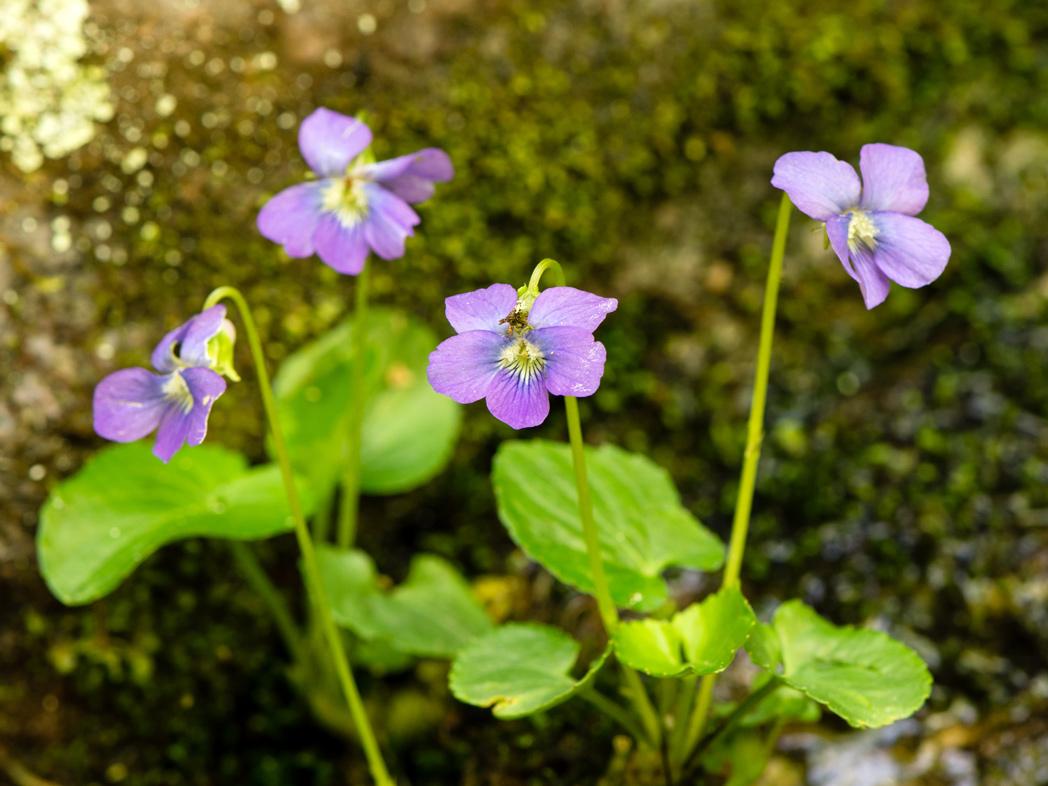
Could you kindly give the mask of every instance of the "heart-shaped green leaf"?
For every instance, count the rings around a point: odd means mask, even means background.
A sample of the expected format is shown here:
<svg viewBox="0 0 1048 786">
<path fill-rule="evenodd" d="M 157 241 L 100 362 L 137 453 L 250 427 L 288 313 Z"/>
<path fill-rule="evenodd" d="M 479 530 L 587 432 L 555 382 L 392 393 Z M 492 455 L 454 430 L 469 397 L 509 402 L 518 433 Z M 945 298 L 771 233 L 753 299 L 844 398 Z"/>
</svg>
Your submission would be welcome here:
<svg viewBox="0 0 1048 786">
<path fill-rule="evenodd" d="M 414 557 L 406 581 L 388 593 L 380 589 L 375 568 L 370 558 L 361 551 L 319 546 L 318 553 L 321 575 L 331 603 L 336 622 L 366 640 L 383 643 L 400 652 L 423 657 L 451 658 L 476 637 L 491 630 L 493 625 L 468 584 L 449 563 L 436 556 L 422 555 Z"/>
<path fill-rule="evenodd" d="M 619 606 L 652 611 L 668 598 L 661 573 L 672 565 L 713 571 L 723 564 L 724 545 L 683 507 L 668 473 L 644 457 L 607 445 L 586 450 L 586 460 L 602 554 L 612 593 Z M 588 593 L 593 590 L 587 553 L 582 533 L 570 449 L 564 444 L 537 440 L 504 442 L 494 460 L 493 481 L 499 515 L 515 542 L 533 559 L 543 565 L 558 579 Z"/>
<path fill-rule="evenodd" d="M 880 727 L 909 716 L 920 708 L 930 693 L 931 677 L 925 664 L 913 650 L 880 631 L 834 626 L 801 601 L 786 602 L 776 611 L 772 627 L 779 640 L 782 669 L 780 677 L 785 683 L 824 705 L 855 727 Z"/>
<path fill-rule="evenodd" d="M 731 663 L 738 649 L 743 645 L 756 620 L 750 606 L 736 587 L 724 589 L 676 614 L 671 620 L 648 619 L 621 623 L 615 632 L 613 641 L 617 657 L 627 665 L 653 676 L 672 677 L 686 674 L 704 675 L 722 671 Z"/>
<path fill-rule="evenodd" d="M 509 623 L 476 639 L 458 654 L 450 671 L 449 681 L 452 692 L 460 701 L 480 707 L 492 707 L 495 716 L 502 719 L 519 718 L 549 709 L 563 702 L 589 685 L 606 661 L 610 648 L 592 663 L 581 679 L 576 680 L 570 674 L 580 651 L 578 643 L 562 630 L 543 625 L 526 623 Z"/>
<path fill-rule="evenodd" d="M 279 472 L 273 465 L 249 469 L 243 456 L 216 446 L 205 445 L 182 450 L 166 465 L 153 456 L 148 444 L 135 443 L 108 447 L 98 453 L 75 475 L 54 488 L 41 511 L 38 535 L 38 554 L 42 575 L 57 598 L 69 605 L 85 604 L 108 594 L 138 565 L 165 543 L 189 537 L 210 537 L 240 540 L 260 539 L 288 531 L 292 525 Z M 310 498 L 303 500 L 308 509 Z"/>
<path fill-rule="evenodd" d="M 440 471 L 450 457 L 460 427 L 461 407 L 432 390 L 426 378 L 428 355 L 438 340 L 431 330 L 399 311 L 376 309 L 368 313 L 364 376 L 367 404 L 363 423 L 361 457 L 361 491 L 376 494 L 398 493 L 421 485 Z M 319 497 L 330 492 L 339 478 L 345 463 L 346 435 L 352 406 L 351 383 L 353 356 L 352 321 L 347 321 L 288 357 L 277 372 L 274 385 L 279 408 L 295 470 L 308 478 Z"/>
</svg>

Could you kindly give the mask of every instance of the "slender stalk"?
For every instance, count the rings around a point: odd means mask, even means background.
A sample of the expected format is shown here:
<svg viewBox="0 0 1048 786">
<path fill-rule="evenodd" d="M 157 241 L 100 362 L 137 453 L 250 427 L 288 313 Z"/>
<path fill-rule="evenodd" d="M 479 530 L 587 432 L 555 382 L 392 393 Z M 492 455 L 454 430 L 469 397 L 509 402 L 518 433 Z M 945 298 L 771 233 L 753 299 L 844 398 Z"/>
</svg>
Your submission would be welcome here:
<svg viewBox="0 0 1048 786">
<path fill-rule="evenodd" d="M 747 537 L 763 436 L 763 426 L 771 359 L 778 295 L 792 204 L 785 192 L 780 202 L 766 283 L 761 322 L 759 344 L 743 464 L 726 564 L 722 580 L 722 587 L 737 586 Z M 703 678 L 695 710 L 690 722 L 684 751 L 690 751 L 702 735 L 710 707 L 715 675 L 709 675 Z"/>
<path fill-rule="evenodd" d="M 649 739 L 643 728 L 639 726 L 627 710 L 616 702 L 593 689 L 583 690 L 579 695 L 607 716 L 621 725 L 630 735 L 639 740 L 644 740 L 654 747 L 655 743 Z"/>
<path fill-rule="evenodd" d="M 579 509 L 583 535 L 586 545 L 598 608 L 605 627 L 610 635 L 614 633 L 619 621 L 617 608 L 612 596 L 603 563 L 598 533 L 593 515 L 591 498 L 585 461 L 585 456 L 577 398 L 565 395 L 564 400 L 567 419 L 567 424 L 579 501 Z"/>
<path fill-rule="evenodd" d="M 701 741 L 692 752 L 682 768 L 682 782 L 697 763 L 700 756 L 707 748 L 734 728 L 748 712 L 754 708 L 760 701 L 780 687 L 781 681 L 776 678 L 772 678 L 759 689 L 748 696 L 735 708 L 715 730 L 705 737 Z"/>
<path fill-rule="evenodd" d="M 240 314 L 255 367 L 261 398 L 270 429 L 274 450 L 280 470 L 301 555 L 305 584 L 314 604 L 320 612 L 320 621 L 342 690 L 361 741 L 373 779 L 380 786 L 396 786 L 388 772 L 353 676 L 349 661 L 340 635 L 331 616 L 331 608 L 321 581 L 316 552 L 307 527 L 281 426 L 277 414 L 262 345 L 249 306 L 241 293 L 236 288 L 224 286 L 213 291 L 207 298 L 204 308 L 209 308 L 224 299 L 230 299 L 236 305 Z"/>
<path fill-rule="evenodd" d="M 248 544 L 237 541 L 230 541 L 230 546 L 234 559 L 251 587 L 260 597 L 268 609 L 293 659 L 297 662 L 301 661 L 305 651 L 303 640 L 283 598 L 273 585 Z"/>
<path fill-rule="evenodd" d="M 355 540 L 358 521 L 361 456 L 361 439 L 364 410 L 365 355 L 369 298 L 369 275 L 370 265 L 365 265 L 356 279 L 355 301 L 352 332 L 351 398 L 349 412 L 349 424 L 346 436 L 346 462 L 342 482 L 342 492 L 336 544 L 341 548 L 349 548 Z"/>
<path fill-rule="evenodd" d="M 698 689 L 698 677 L 690 676 L 679 681 L 677 699 L 673 711 L 673 726 L 670 743 L 670 753 L 671 761 L 675 763 L 682 761 L 685 755 L 684 746 L 687 734 L 689 718 L 695 701 Z"/>
</svg>

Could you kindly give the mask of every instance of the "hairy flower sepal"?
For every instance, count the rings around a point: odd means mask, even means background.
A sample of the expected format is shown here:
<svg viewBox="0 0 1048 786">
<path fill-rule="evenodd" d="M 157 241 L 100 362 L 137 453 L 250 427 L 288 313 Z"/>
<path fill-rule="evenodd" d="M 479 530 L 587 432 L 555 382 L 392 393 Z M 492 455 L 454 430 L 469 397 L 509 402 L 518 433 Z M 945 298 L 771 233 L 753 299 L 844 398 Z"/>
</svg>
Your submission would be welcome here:
<svg viewBox="0 0 1048 786">
<path fill-rule="evenodd" d="M 424 201 L 434 194 L 434 183 L 450 181 L 455 171 L 445 151 L 433 147 L 377 163 L 368 148 L 373 133 L 362 120 L 319 107 L 304 120 L 299 129 L 299 148 L 317 179 L 287 188 L 268 201 L 258 215 L 257 224 L 262 236 L 283 246 L 289 257 L 306 257 L 316 253 L 323 262 L 342 274 L 359 275 L 370 251 L 388 261 L 404 255 L 406 237 L 412 236 L 421 219 L 409 205 Z"/>
<path fill-rule="evenodd" d="M 580 397 L 591 396 L 599 387 L 606 359 L 605 345 L 595 340 L 592 333 L 617 306 L 617 301 L 570 287 L 553 287 L 533 296 L 533 287 L 524 287 L 522 292 L 507 284 L 495 284 L 487 288 L 446 298 L 446 316 L 458 335 L 443 341 L 429 357 L 428 379 L 435 390 L 464 405 L 485 398 L 490 412 L 497 418 L 515 429 L 538 426 L 549 414 L 549 394 Z"/>
<path fill-rule="evenodd" d="M 847 272 L 859 285 L 867 308 L 871 309 L 884 301 L 888 294 L 890 281 L 909 288 L 923 287 L 938 278 L 946 267 L 951 251 L 949 242 L 941 232 L 916 217 L 927 203 L 929 192 L 923 160 L 919 154 L 907 148 L 878 143 L 864 145 L 860 153 L 861 182 L 854 169 L 828 152 L 791 152 L 780 157 L 775 165 L 772 185 L 783 190 L 802 212 L 825 224 L 827 239 Z"/>
<path fill-rule="evenodd" d="M 199 445 L 206 437 L 208 420 L 213 403 L 227 390 L 223 374 L 234 380 L 239 379 L 232 367 L 232 354 L 235 332 L 226 317 L 226 307 L 217 305 L 203 311 L 166 335 L 152 351 L 151 360 L 156 372 L 141 368 L 122 369 L 107 376 L 96 387 L 93 398 L 93 420 L 96 434 L 116 442 L 133 442 L 157 431 L 153 453 L 165 463 L 186 444 Z"/>
</svg>

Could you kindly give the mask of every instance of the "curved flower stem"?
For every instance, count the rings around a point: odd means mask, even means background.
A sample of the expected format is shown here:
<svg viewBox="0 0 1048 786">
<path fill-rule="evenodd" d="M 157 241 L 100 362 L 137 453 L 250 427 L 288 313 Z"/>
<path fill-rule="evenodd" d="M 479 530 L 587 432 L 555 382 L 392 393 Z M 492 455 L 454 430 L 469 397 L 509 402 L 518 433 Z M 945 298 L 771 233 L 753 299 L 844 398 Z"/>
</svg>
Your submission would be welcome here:
<svg viewBox="0 0 1048 786">
<path fill-rule="evenodd" d="M 304 656 L 305 648 L 301 635 L 282 596 L 273 585 L 248 544 L 238 541 L 230 541 L 230 546 L 235 560 L 248 582 L 269 610 L 282 637 L 294 661 L 301 662 Z"/>
<path fill-rule="evenodd" d="M 578 694 L 583 699 L 590 702 L 594 707 L 619 724 L 632 736 L 638 740 L 643 740 L 653 747 L 657 744 L 649 738 L 644 730 L 635 720 L 626 709 L 613 700 L 591 688 Z"/>
<path fill-rule="evenodd" d="M 780 280 L 791 211 L 791 202 L 785 192 L 780 202 L 765 289 L 757 360 L 748 425 L 746 446 L 727 559 L 722 580 L 722 587 L 737 586 L 746 542 L 763 436 L 763 426 Z M 703 678 L 694 713 L 691 718 L 684 748 L 685 755 L 692 750 L 703 733 L 710 707 L 716 675 L 709 675 Z"/>
<path fill-rule="evenodd" d="M 321 582 L 316 553 L 305 520 L 281 426 L 277 414 L 263 350 L 256 326 L 246 300 L 236 288 L 224 286 L 215 289 L 208 297 L 203 308 L 209 308 L 224 299 L 232 300 L 239 310 L 254 364 L 260 392 L 285 490 L 297 540 L 301 552 L 304 577 L 308 591 L 319 614 L 323 633 L 330 651 L 337 675 L 365 753 L 373 779 L 378 786 L 394 786 L 394 782 L 388 772 L 353 676 L 342 640 L 331 615 L 331 609 Z"/>
<path fill-rule="evenodd" d="M 565 409 L 579 504 L 580 521 L 588 555 L 596 600 L 604 626 L 609 636 L 613 635 L 619 623 L 618 610 L 611 593 L 603 563 L 598 533 L 593 514 L 578 405 L 576 397 L 564 396 Z M 655 709 L 639 675 L 620 662 L 627 693 L 634 705 L 646 733 L 642 739 L 649 741 L 657 748 L 661 739 L 661 726 Z M 537 297 L 540 281 L 544 273 L 550 270 L 558 285 L 564 286 L 566 282 L 562 267 L 556 260 L 545 258 L 536 266 L 525 289 L 531 300 Z"/>
<path fill-rule="evenodd" d="M 366 347 L 370 265 L 366 265 L 357 276 L 352 334 L 351 396 L 349 414 L 349 426 L 346 436 L 346 463 L 342 481 L 342 491 L 336 544 L 341 548 L 349 548 L 355 540 L 358 520 L 361 458 L 361 439 L 364 410 L 364 383 L 365 379 L 364 358 Z"/>
</svg>

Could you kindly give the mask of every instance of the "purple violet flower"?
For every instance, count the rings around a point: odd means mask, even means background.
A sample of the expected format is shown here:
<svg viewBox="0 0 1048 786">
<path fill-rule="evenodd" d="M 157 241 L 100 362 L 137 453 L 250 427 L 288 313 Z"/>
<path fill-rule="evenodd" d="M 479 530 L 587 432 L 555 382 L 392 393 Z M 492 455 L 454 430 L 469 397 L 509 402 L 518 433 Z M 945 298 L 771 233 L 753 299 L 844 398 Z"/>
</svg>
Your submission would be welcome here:
<svg viewBox="0 0 1048 786">
<path fill-rule="evenodd" d="M 404 156 L 376 163 L 363 153 L 373 139 L 370 129 L 361 121 L 321 107 L 305 118 L 299 129 L 299 146 L 303 157 L 319 179 L 287 188 L 269 200 L 258 215 L 257 224 L 262 236 L 283 246 L 289 257 L 307 257 L 316 252 L 323 262 L 342 274 L 359 275 L 370 250 L 388 261 L 404 255 L 406 237 L 411 236 L 420 219 L 409 204 L 421 202 L 434 195 L 434 183 L 450 181 L 455 171 L 447 154 L 439 148 L 428 148 Z"/>
<path fill-rule="evenodd" d="M 199 445 L 206 437 L 208 416 L 215 401 L 227 389 L 222 373 L 234 380 L 238 379 L 231 366 L 232 350 L 235 333 L 232 323 L 225 319 L 226 306 L 216 305 L 195 316 L 163 337 L 150 357 L 157 374 L 142 368 L 126 368 L 107 375 L 95 388 L 93 402 L 94 429 L 101 437 L 118 442 L 133 442 L 157 430 L 153 453 L 165 463 L 185 444 Z"/>
<path fill-rule="evenodd" d="M 918 153 L 907 148 L 878 143 L 863 145 L 860 154 L 861 183 L 853 167 L 826 152 L 791 152 L 780 157 L 775 164 L 772 185 L 786 192 L 795 206 L 810 217 L 824 223 L 830 243 L 849 275 L 858 282 L 867 308 L 871 309 L 883 302 L 889 291 L 889 280 L 908 288 L 922 287 L 937 279 L 945 269 L 951 253 L 950 243 L 942 233 L 915 216 L 925 207 L 929 194 L 923 159 Z"/>
<path fill-rule="evenodd" d="M 495 284 L 487 288 L 446 298 L 446 317 L 458 334 L 447 339 L 430 354 L 427 376 L 434 390 L 464 404 L 486 398 L 489 412 L 514 429 L 537 426 L 545 420 L 549 412 L 549 394 L 580 397 L 590 396 L 597 391 L 605 367 L 606 347 L 592 336 L 607 314 L 617 309 L 617 301 L 570 287 L 552 287 L 535 296 L 526 292 L 519 297 L 517 289 L 507 284 Z"/>
</svg>

